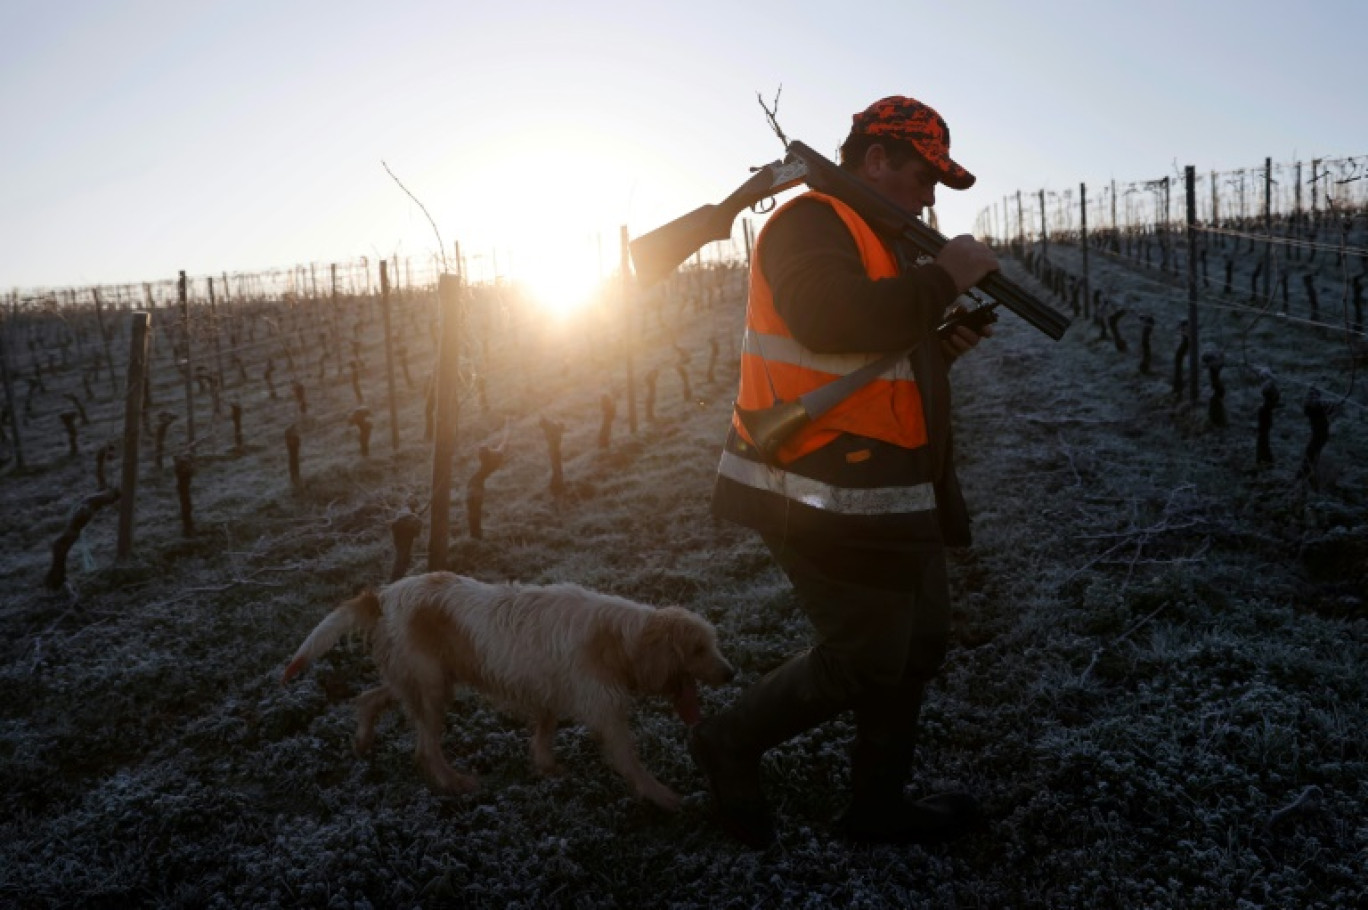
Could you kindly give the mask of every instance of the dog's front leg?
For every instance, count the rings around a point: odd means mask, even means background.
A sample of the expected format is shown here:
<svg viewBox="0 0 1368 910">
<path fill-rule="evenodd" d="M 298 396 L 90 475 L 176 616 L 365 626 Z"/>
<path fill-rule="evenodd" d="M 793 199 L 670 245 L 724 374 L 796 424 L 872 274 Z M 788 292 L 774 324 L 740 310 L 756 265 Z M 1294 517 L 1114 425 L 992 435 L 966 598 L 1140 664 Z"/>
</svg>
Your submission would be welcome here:
<svg viewBox="0 0 1368 910">
<path fill-rule="evenodd" d="M 559 773 L 560 769 L 555 759 L 552 746 L 558 719 L 554 713 L 543 713 L 536 716 L 532 724 L 531 755 L 533 766 L 538 773 L 547 776 Z"/>
<path fill-rule="evenodd" d="M 681 799 L 676 793 L 656 779 L 641 763 L 633 742 L 627 720 L 621 716 L 601 719 L 589 725 L 599 738 L 606 760 L 628 783 L 633 793 L 654 803 L 667 811 L 678 811 Z"/>
<path fill-rule="evenodd" d="M 428 690 L 420 690 L 410 693 L 405 703 L 417 730 L 415 759 L 438 790 L 449 793 L 467 793 L 477 789 L 478 781 L 475 777 L 458 772 L 448 763 L 442 751 L 442 736 L 445 719 L 445 701 Z M 435 691 L 441 691 L 440 687 L 434 687 Z"/>
</svg>

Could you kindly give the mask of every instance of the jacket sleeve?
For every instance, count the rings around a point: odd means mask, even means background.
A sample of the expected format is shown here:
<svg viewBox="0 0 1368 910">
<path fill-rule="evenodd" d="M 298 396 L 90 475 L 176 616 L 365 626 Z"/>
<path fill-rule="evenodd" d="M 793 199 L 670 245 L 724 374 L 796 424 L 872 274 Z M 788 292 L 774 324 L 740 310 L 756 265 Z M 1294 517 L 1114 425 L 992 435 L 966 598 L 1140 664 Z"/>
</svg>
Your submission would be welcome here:
<svg viewBox="0 0 1368 910">
<path fill-rule="evenodd" d="M 797 341 L 818 353 L 879 352 L 897 350 L 929 336 L 959 294 L 947 271 L 933 264 L 913 268 L 898 277 L 874 280 L 866 275 L 855 241 L 834 209 L 816 200 L 798 200 L 769 224 L 759 253 L 760 266 L 773 291 L 775 307 Z"/>
</svg>

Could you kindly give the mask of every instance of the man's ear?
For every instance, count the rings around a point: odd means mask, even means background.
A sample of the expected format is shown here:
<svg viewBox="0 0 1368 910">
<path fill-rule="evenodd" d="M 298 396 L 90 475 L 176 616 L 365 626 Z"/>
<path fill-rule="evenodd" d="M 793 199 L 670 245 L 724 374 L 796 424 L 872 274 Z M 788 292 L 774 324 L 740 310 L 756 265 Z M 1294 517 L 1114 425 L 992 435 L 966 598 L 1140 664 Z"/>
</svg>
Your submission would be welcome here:
<svg viewBox="0 0 1368 910">
<path fill-rule="evenodd" d="M 890 165 L 887 149 L 880 143 L 873 143 L 866 148 L 863 161 L 865 172 L 868 177 L 876 179 L 882 176 L 884 172 Z"/>
</svg>

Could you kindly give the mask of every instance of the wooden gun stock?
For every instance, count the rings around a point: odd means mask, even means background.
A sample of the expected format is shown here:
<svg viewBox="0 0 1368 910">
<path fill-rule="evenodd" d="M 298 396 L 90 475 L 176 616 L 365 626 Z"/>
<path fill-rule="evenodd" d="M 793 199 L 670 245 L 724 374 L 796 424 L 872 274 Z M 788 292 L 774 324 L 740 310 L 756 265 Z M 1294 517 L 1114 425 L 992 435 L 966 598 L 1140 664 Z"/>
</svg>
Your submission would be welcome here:
<svg viewBox="0 0 1368 910">
<path fill-rule="evenodd" d="M 649 286 L 665 277 L 707 243 L 730 239 L 733 221 L 741 211 L 800 182 L 785 177 L 783 162 L 775 162 L 770 165 L 757 169 L 756 173 L 720 203 L 704 205 L 685 215 L 631 241 L 629 247 L 638 281 L 643 286 Z"/>
</svg>

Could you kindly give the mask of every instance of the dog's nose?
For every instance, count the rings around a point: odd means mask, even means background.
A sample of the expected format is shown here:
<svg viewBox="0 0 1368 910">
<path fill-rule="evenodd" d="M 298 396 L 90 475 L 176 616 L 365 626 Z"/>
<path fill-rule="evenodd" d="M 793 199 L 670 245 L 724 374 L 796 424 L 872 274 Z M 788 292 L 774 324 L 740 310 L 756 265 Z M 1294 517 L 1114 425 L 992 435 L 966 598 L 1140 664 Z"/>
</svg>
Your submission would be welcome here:
<svg viewBox="0 0 1368 910">
<path fill-rule="evenodd" d="M 731 682 L 735 677 L 737 672 L 734 666 L 724 661 L 723 664 L 723 668 L 722 680 L 724 683 Z"/>
</svg>

